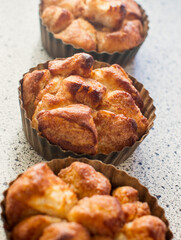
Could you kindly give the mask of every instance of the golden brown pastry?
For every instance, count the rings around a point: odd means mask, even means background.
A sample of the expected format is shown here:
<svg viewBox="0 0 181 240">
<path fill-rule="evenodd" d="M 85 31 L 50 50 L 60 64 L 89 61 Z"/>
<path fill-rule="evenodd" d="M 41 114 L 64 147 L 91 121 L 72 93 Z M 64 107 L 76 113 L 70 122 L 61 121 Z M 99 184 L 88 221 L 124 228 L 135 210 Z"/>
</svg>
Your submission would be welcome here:
<svg viewBox="0 0 181 240">
<path fill-rule="evenodd" d="M 48 7 L 54 5 L 52 6 L 57 6 L 61 8 L 65 8 L 67 9 L 74 14 L 75 17 L 79 16 L 84 9 L 85 8 L 84 4 L 85 5 L 83 0 L 70 0 L 72 1 L 68 0 L 42 0 L 42 4 L 41 5 L 42 9 L 40 10 L 46 9 Z"/>
<path fill-rule="evenodd" d="M 96 24 L 97 23 L 109 28 L 114 29 L 120 28 L 124 19 L 126 14 L 126 10 L 125 5 L 120 2 L 121 1 L 113 0 L 109 1 L 101 0 L 87 0 L 86 3 L 86 7 L 83 13 L 83 16 L 87 19 Z"/>
<path fill-rule="evenodd" d="M 38 239 L 43 240 L 90 240 L 90 237 L 88 232 L 84 227 L 77 223 L 71 222 L 73 223 L 64 222 L 60 222 L 62 223 L 56 223 L 52 224 L 46 228 L 45 228 L 43 233 L 41 237 Z"/>
<path fill-rule="evenodd" d="M 102 84 L 90 78 L 86 78 L 86 79 L 76 75 L 72 76 L 68 76 L 70 77 L 64 79 L 63 83 L 64 91 L 68 94 L 69 92 L 69 96 L 66 97 L 68 98 L 86 105 L 94 109 L 98 107 L 102 102 L 104 95 L 105 97 L 106 91 L 106 87 Z"/>
<path fill-rule="evenodd" d="M 37 215 L 25 219 L 18 224 L 13 228 L 11 236 L 12 240 L 39 240 L 39 238 L 42 234 L 44 229 L 51 224 L 60 222 L 62 220 L 59 218 L 52 217 L 45 215 Z"/>
<path fill-rule="evenodd" d="M 71 75 L 79 75 L 86 78 L 91 76 L 91 72 L 93 67 L 94 60 L 92 56 L 88 54 L 84 53 L 77 53 L 79 54 L 75 54 L 71 57 L 65 58 L 67 59 L 57 60 L 56 59 L 54 60 L 49 62 L 48 64 L 48 68 L 51 74 L 54 75 L 59 75 L 65 77 L 67 77 Z"/>
<path fill-rule="evenodd" d="M 139 45 L 143 40 L 142 33 L 143 35 L 143 27 L 140 21 L 138 20 L 134 20 L 132 21 L 125 21 L 121 29 L 113 32 L 105 31 L 97 31 L 97 42 L 98 52 L 107 51 L 112 53 L 113 52 L 119 52 L 133 48 L 135 46 Z"/>
<path fill-rule="evenodd" d="M 63 31 L 54 35 L 56 39 L 57 38 L 63 40 L 64 42 L 68 44 L 69 43 L 73 44 L 76 48 L 82 48 L 86 50 L 87 51 L 92 51 L 96 50 L 96 31 L 93 25 L 92 25 L 87 21 L 81 18 L 79 18 L 74 20 L 73 20 L 71 24 Z"/>
<path fill-rule="evenodd" d="M 141 19 L 142 15 L 141 17 L 141 12 L 139 7 L 137 3 L 135 1 L 129 0 L 119 0 L 121 3 L 125 5 L 126 9 L 126 19 L 132 20 L 133 19 Z"/>
<path fill-rule="evenodd" d="M 133 119 L 129 118 L 128 118 L 121 114 L 115 114 L 109 111 L 102 110 L 98 111 L 94 114 L 94 120 L 98 134 L 98 152 L 101 152 L 107 154 L 114 151 L 118 151 L 122 150 L 124 146 L 130 146 L 134 144 L 134 143 L 137 139 L 137 133 L 136 135 L 137 127 L 136 123 Z"/>
<path fill-rule="evenodd" d="M 50 79 L 50 72 L 46 69 L 42 70 L 36 70 L 30 73 L 25 74 L 24 78 L 23 79 L 23 101 L 24 107 L 26 111 L 27 116 L 29 119 L 32 115 L 34 110 L 34 103 L 35 99 L 39 92 L 41 90 L 44 88 Z"/>
<path fill-rule="evenodd" d="M 122 186 L 124 187 L 119 187 L 114 190 L 112 195 L 118 199 L 121 204 L 130 203 L 137 201 L 138 201 L 138 191 L 132 187 L 130 186 Z"/>
<path fill-rule="evenodd" d="M 111 190 L 111 185 L 108 179 L 102 174 L 98 172 L 91 166 L 84 163 L 79 162 L 75 162 L 70 165 L 70 166 L 66 168 L 61 170 L 58 175 L 63 181 L 67 183 L 70 188 L 76 193 L 79 199 L 86 197 L 90 197 L 94 195 L 109 195 Z"/>
<path fill-rule="evenodd" d="M 121 233 L 114 239 L 116 240 L 161 240 L 165 240 L 165 235 L 166 227 L 164 223 L 158 218 L 154 216 L 144 216 L 139 218 L 138 218 L 133 221 L 126 224 L 124 226 Z"/>
<path fill-rule="evenodd" d="M 27 112 L 28 116 L 32 121 L 32 126 L 44 137 L 54 144 L 58 145 L 64 149 L 73 151 L 77 153 L 82 153 L 95 154 L 99 153 L 108 154 L 114 151 L 121 151 L 124 147 L 133 145 L 137 139 L 141 138 L 148 128 L 148 122 L 141 112 L 143 106 L 143 102 L 139 93 L 133 85 L 131 80 L 128 75 L 119 65 L 115 64 L 109 67 L 105 67 L 93 69 L 95 65 L 93 57 L 85 53 L 78 53 L 71 57 L 64 59 L 56 59 L 48 62 L 48 69 L 34 71 L 25 75 L 22 87 L 24 107 Z M 43 76 L 38 82 L 37 80 L 38 75 Z"/>
<path fill-rule="evenodd" d="M 160 219 L 154 216 L 150 216 L 150 210 L 147 202 L 138 202 L 138 191 L 132 187 L 128 186 L 117 187 L 113 192 L 114 197 L 110 195 L 111 185 L 108 179 L 89 165 L 82 162 L 75 161 L 70 165 L 59 172 L 57 176 L 52 172 L 46 163 L 42 163 L 34 165 L 16 179 L 10 186 L 6 194 L 5 203 L 6 227 L 10 232 L 11 240 L 93 240 L 165 240 L 166 226 Z M 81 198 L 78 202 L 77 198 Z"/>
<path fill-rule="evenodd" d="M 45 111 L 42 111 L 37 115 L 38 127 L 39 130 L 42 134 L 45 137 L 51 142 L 55 144 L 59 145 L 64 149 L 70 150 L 79 153 L 83 153 L 85 152 L 91 154 L 95 154 L 97 146 L 97 133 L 93 119 L 91 114 L 92 110 L 87 106 L 78 104 L 74 104 L 63 108 L 59 108 Z"/>
<path fill-rule="evenodd" d="M 76 195 L 59 177 L 55 176 L 48 166 L 44 163 L 40 163 L 31 167 L 23 174 L 12 184 L 8 190 L 6 198 L 6 210 L 5 208 L 8 224 L 12 226 L 27 217 L 34 215 L 38 213 L 43 213 L 62 218 L 66 217 L 69 210 L 77 203 L 77 199 Z"/>
<path fill-rule="evenodd" d="M 45 24 L 50 28 L 51 24 L 56 21 L 57 17 L 53 10 L 46 10 L 49 8 L 53 9 L 55 7 L 67 9 L 75 18 L 71 25 L 69 19 L 65 18 L 62 24 L 67 27 L 63 30 L 63 28 L 56 31 L 55 38 L 59 38 L 66 43 L 71 44 L 77 48 L 82 48 L 87 51 L 110 52 L 108 53 L 123 51 L 138 46 L 144 39 L 142 14 L 140 8 L 136 2 L 132 0 L 110 0 L 112 1 L 104 0 L 58 0 L 42 0 L 41 16 Z M 53 27 L 51 32 L 55 32 Z"/>
<path fill-rule="evenodd" d="M 117 114 L 122 114 L 126 116 L 135 120 L 137 125 L 137 129 L 138 137 L 141 137 L 144 133 L 146 130 L 148 126 L 148 120 L 144 117 L 139 108 L 135 103 L 133 99 L 130 94 L 124 91 L 123 91 L 115 90 L 117 91 L 108 92 L 107 96 L 104 98 L 102 103 L 99 107 L 99 109 L 103 109 L 108 110 Z"/>
<path fill-rule="evenodd" d="M 139 93 L 136 88 L 132 85 L 132 81 L 131 80 L 121 66 L 120 66 L 116 64 L 111 65 L 113 66 L 107 67 L 99 68 L 92 71 L 91 77 L 101 83 L 105 85 L 109 91 L 120 90 L 127 92 L 131 95 L 137 105 L 141 110 L 143 106 L 143 102 Z"/>
<path fill-rule="evenodd" d="M 72 20 L 73 20 L 73 16 L 71 13 L 71 12 L 64 8 L 62 8 L 55 6 L 51 5 L 53 6 L 48 7 L 44 10 L 42 14 L 42 18 L 43 24 L 47 25 L 48 28 L 50 32 L 56 33 L 62 31 L 71 24 Z"/>
<path fill-rule="evenodd" d="M 124 219 L 124 215 L 121 206 L 116 198 L 110 196 L 104 195 L 95 195 L 89 198 L 86 197 L 80 200 L 79 200 L 78 204 L 71 209 L 68 215 L 68 220 L 70 221 L 77 222 L 81 224 L 88 229 L 91 233 L 95 234 L 102 235 L 112 236 L 121 229 L 124 224 L 125 220 Z"/>
<path fill-rule="evenodd" d="M 142 203 L 143 202 L 135 201 L 137 202 L 129 203 L 122 204 L 122 209 L 124 213 L 125 217 L 125 221 L 128 222 L 132 221 L 136 218 L 137 218 L 141 217 L 145 215 L 149 215 L 151 214 L 150 211 L 148 204 L 146 202 Z"/>
</svg>

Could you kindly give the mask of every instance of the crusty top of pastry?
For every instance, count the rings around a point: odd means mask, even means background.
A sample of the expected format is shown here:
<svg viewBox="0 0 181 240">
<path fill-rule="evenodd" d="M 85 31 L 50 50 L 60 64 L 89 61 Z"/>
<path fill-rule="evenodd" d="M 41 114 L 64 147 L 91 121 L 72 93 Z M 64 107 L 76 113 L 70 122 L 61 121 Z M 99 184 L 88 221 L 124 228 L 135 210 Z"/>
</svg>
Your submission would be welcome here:
<svg viewBox="0 0 181 240">
<path fill-rule="evenodd" d="M 11 239 L 16 240 L 63 240 L 67 239 L 72 240 L 130 240 L 165 240 L 166 225 L 158 218 L 149 214 L 151 214 L 149 206 L 146 202 L 140 202 L 137 190 L 129 186 L 122 186 L 117 188 L 110 192 L 111 184 L 106 177 L 87 164 L 76 161 L 66 168 L 60 170 L 57 177 L 44 162 L 31 167 L 14 181 L 9 188 L 5 200 L 5 211 L 9 228 L 11 231 Z"/>
<path fill-rule="evenodd" d="M 88 54 L 84 53 L 80 53 L 65 59 L 56 59 L 48 63 L 47 69 L 37 70 L 25 74 L 22 86 L 23 104 L 28 118 L 32 119 L 32 125 L 40 134 L 48 139 L 51 143 L 59 145 L 64 149 L 73 151 L 77 153 L 84 153 L 93 154 L 102 153 L 107 154 L 113 151 L 119 151 L 126 146 L 130 146 L 139 138 L 144 134 L 148 126 L 148 122 L 141 112 L 143 106 L 143 102 L 139 93 L 132 83 L 132 81 L 124 70 L 117 64 L 107 67 L 97 68 L 92 57 Z"/>
<path fill-rule="evenodd" d="M 77 48 L 82 48 L 88 51 L 96 51 L 101 52 L 105 51 L 110 52 L 127 50 L 140 44 L 144 39 L 142 18 L 142 14 L 140 8 L 134 0 L 42 0 L 41 9 L 41 16 L 43 23 L 47 26 L 49 30 L 55 34 L 54 36 L 61 39 L 66 43 L 74 45 Z"/>
</svg>

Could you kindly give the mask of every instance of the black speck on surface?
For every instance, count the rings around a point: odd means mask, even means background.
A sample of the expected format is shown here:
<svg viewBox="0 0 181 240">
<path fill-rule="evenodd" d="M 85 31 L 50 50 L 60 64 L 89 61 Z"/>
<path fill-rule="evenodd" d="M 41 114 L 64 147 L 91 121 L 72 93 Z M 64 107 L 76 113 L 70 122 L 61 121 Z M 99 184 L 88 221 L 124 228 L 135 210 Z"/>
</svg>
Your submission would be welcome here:
<svg viewBox="0 0 181 240">
<path fill-rule="evenodd" d="M 161 195 L 155 195 L 156 198 L 159 199 L 161 198 Z"/>
</svg>

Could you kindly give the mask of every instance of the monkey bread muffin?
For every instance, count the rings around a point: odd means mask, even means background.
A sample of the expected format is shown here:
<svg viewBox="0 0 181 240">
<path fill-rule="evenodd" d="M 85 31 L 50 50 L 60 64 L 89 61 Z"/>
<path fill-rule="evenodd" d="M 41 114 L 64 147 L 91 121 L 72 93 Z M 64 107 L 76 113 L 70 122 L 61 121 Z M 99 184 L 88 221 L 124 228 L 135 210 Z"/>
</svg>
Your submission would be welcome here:
<svg viewBox="0 0 181 240">
<path fill-rule="evenodd" d="M 47 139 L 51 143 L 60 146 L 62 149 L 71 151 L 80 154 L 84 153 L 92 155 L 100 154 L 108 154 L 116 151 L 120 151 L 126 146 L 131 146 L 144 135 L 148 128 L 149 123 L 146 117 L 142 113 L 144 104 L 140 94 L 133 84 L 132 80 L 123 69 L 123 68 L 116 64 L 110 66 L 105 64 L 104 67 L 99 63 L 94 62 L 93 56 L 84 53 L 80 53 L 68 58 L 49 61 L 46 68 L 39 70 L 35 70 L 24 75 L 22 86 L 22 94 L 23 106 L 26 111 L 26 116 L 31 120 L 33 129 L 34 127 L 39 135 Z M 97 67 L 94 67 L 96 63 Z"/>
<path fill-rule="evenodd" d="M 70 56 L 70 50 L 72 55 L 77 49 L 95 54 L 94 56 L 98 61 L 106 52 L 110 57 L 110 59 L 102 59 L 108 62 L 111 61 L 111 57 L 115 56 L 114 61 L 118 60 L 118 56 L 117 56 L 112 53 L 125 53 L 122 60 L 119 59 L 120 64 L 128 58 L 133 57 L 129 55 L 135 54 L 139 47 L 146 37 L 148 29 L 148 23 L 147 16 L 139 5 L 134 0 L 84 0 L 41 0 L 40 10 L 42 39 L 45 49 L 54 57 L 65 57 Z M 48 37 L 48 30 L 50 35 Z M 60 52 L 58 48 L 62 50 Z"/>
<path fill-rule="evenodd" d="M 104 173 L 105 168 L 98 160 L 95 166 L 101 166 L 103 173 L 97 171 L 91 166 L 83 162 L 76 162 L 75 159 L 64 159 L 64 168 L 59 167 L 60 159 L 49 162 L 55 165 L 54 173 L 46 163 L 40 163 L 31 167 L 17 178 L 14 182 L 11 183 L 5 195 L 5 208 L 3 211 L 6 218 L 6 227 L 9 231 L 11 239 L 16 240 L 55 240 L 59 239 L 82 240 L 131 240 L 136 239 L 143 240 L 163 240 L 172 239 L 166 237 L 167 227 L 167 223 L 161 210 L 156 204 L 154 198 L 143 192 L 143 189 L 137 181 L 136 185 L 140 190 L 128 185 L 125 187 L 119 179 L 123 172 L 119 171 L 119 177 L 116 169 L 111 169 Z M 108 179 L 105 174 L 112 172 L 113 179 Z M 124 180 L 129 179 L 128 175 L 124 175 Z M 117 183 L 115 187 L 113 178 L 116 179 Z M 140 201 L 141 195 L 145 202 Z M 152 211 L 157 214 L 154 217 Z M 162 218 L 166 224 L 161 220 Z M 111 168 L 111 166 L 106 167 Z"/>
</svg>

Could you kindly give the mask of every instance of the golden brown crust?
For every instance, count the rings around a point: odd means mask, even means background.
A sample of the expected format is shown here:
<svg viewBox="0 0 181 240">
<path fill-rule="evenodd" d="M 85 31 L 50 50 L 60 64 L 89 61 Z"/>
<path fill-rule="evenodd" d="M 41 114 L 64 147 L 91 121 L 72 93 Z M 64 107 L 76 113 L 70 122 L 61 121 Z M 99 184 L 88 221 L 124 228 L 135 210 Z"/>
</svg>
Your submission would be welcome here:
<svg viewBox="0 0 181 240">
<path fill-rule="evenodd" d="M 135 103 L 131 95 L 128 93 L 124 91 L 115 90 L 117 91 L 108 92 L 107 96 L 104 98 L 102 103 L 99 107 L 99 109 L 101 109 L 108 110 L 115 113 L 116 114 L 122 114 L 127 117 L 131 118 L 135 120 L 137 125 L 137 132 L 139 137 L 140 137 L 144 134 L 147 129 L 148 125 L 148 121 L 142 114 L 140 110 L 136 104 Z"/>
<path fill-rule="evenodd" d="M 130 146 L 145 133 L 148 127 L 148 120 L 142 115 L 141 110 L 143 106 L 143 102 L 139 93 L 133 85 L 131 80 L 128 75 L 119 65 L 115 64 L 109 67 L 98 68 L 93 70 L 94 61 L 91 55 L 84 53 L 78 53 L 71 57 L 64 59 L 58 59 L 48 62 L 48 70 L 35 71 L 29 74 L 25 75 L 23 82 L 23 98 L 25 109 L 28 113 L 29 117 L 32 121 L 32 125 L 40 134 L 48 139 L 51 143 L 59 145 L 64 149 L 73 151 L 77 153 L 84 153 L 93 154 L 102 153 L 107 154 L 113 151 L 120 151 L 126 146 Z M 48 80 L 43 80 L 41 86 L 34 84 L 36 78 L 34 75 L 43 73 L 43 79 L 48 75 Z"/>
<path fill-rule="evenodd" d="M 97 111 L 94 115 L 94 120 L 96 127 L 98 135 L 98 152 L 102 153 L 107 154 L 113 151 L 120 151 L 126 146 L 130 146 L 134 144 L 134 143 L 137 139 L 137 133 L 136 135 L 137 127 L 136 123 L 133 119 L 129 118 L 128 118 L 121 114 L 117 114 L 117 115 L 111 112 L 103 110 L 99 110 L 101 111 Z"/>
<path fill-rule="evenodd" d="M 53 216 L 57 216 L 61 218 L 65 218 L 68 212 L 72 206 L 76 204 L 77 198 L 75 194 L 61 179 L 54 175 L 48 166 L 44 163 L 40 163 L 30 168 L 23 174 L 12 184 L 8 190 L 6 198 L 6 210 L 5 208 L 8 224 L 12 226 L 17 223 L 26 217 L 34 215 L 38 213 L 45 213 Z"/>
<path fill-rule="evenodd" d="M 42 234 L 44 229 L 45 228 L 51 224 L 54 223 L 60 222 L 61 220 L 61 219 L 44 215 L 37 215 L 35 216 L 29 217 L 22 221 L 13 228 L 11 236 L 12 240 L 39 240 L 39 238 Z"/>
<path fill-rule="evenodd" d="M 132 221 L 136 218 L 137 218 L 141 217 L 145 215 L 149 215 L 151 214 L 150 211 L 148 204 L 145 201 L 144 203 L 137 201 L 138 202 L 128 203 L 122 204 L 122 209 L 124 213 L 125 217 L 125 221 L 128 222 Z"/>
<path fill-rule="evenodd" d="M 90 238 L 89 234 L 85 228 L 79 224 L 75 223 L 62 222 L 60 223 L 55 223 L 51 225 L 44 229 L 43 235 L 40 238 L 40 240 L 90 240 Z"/>
<path fill-rule="evenodd" d="M 45 69 L 43 70 L 36 70 L 30 73 L 25 74 L 23 80 L 23 102 L 25 110 L 26 110 L 27 116 L 29 119 L 32 115 L 34 110 L 34 103 L 35 99 L 39 92 L 41 90 L 44 88 L 50 79 L 50 74 L 49 70 Z"/>
<path fill-rule="evenodd" d="M 77 53 L 79 54 L 75 54 L 71 57 L 61 60 L 54 60 L 49 62 L 48 64 L 48 68 L 50 71 L 52 75 L 60 75 L 66 77 L 70 75 L 79 75 L 83 77 L 90 77 L 93 65 L 94 60 L 92 56 L 88 54 L 84 53 Z"/>
<path fill-rule="evenodd" d="M 10 186 L 7 192 L 5 200 L 5 211 L 8 229 L 11 230 L 10 235 L 12 240 L 63 240 L 67 239 L 74 240 L 159 240 L 165 240 L 166 226 L 160 219 L 154 216 L 149 216 L 150 212 L 149 205 L 145 202 L 143 203 L 138 201 L 138 194 L 137 190 L 129 186 L 119 187 L 112 193 L 120 199 L 120 201 L 115 197 L 108 195 L 99 195 L 102 194 L 109 194 L 111 186 L 109 180 L 100 173 L 95 171 L 92 167 L 87 164 L 78 161 L 72 163 L 70 166 L 61 170 L 58 177 L 51 171 L 47 164 L 41 163 L 29 168 L 26 172 L 19 176 Z M 76 193 L 82 199 L 78 201 L 76 197 Z"/>
<path fill-rule="evenodd" d="M 165 240 L 165 235 L 166 227 L 164 223 L 158 218 L 154 216 L 144 216 L 136 219 L 132 222 L 125 224 L 123 228 L 123 232 L 126 237 L 127 240 Z"/>
<path fill-rule="evenodd" d="M 79 16 L 83 10 L 84 8 L 84 1 L 82 0 L 70 0 L 72 1 L 68 0 L 42 0 L 42 4 L 41 5 L 42 9 L 40 10 L 43 10 L 50 6 L 57 6 L 61 8 L 65 8 L 74 14 L 75 17 Z"/>
<path fill-rule="evenodd" d="M 51 142 L 55 144 L 59 145 L 66 149 L 80 153 L 84 153 L 85 152 L 91 154 L 95 154 L 97 150 L 96 151 L 97 145 L 97 132 L 91 113 L 91 109 L 87 106 L 79 104 L 74 104 L 63 108 L 59 108 L 51 110 L 46 111 L 42 111 L 37 115 L 38 125 L 39 130 L 42 134 L 45 137 Z"/>
<path fill-rule="evenodd" d="M 113 0 L 109 1 L 101 0 L 91 0 L 86 1 L 87 4 L 85 9 L 83 13 L 83 16 L 91 22 L 92 22 L 95 24 L 100 24 L 111 29 L 115 29 L 120 28 L 124 19 L 126 15 L 126 10 L 125 5 L 120 2 L 121 1 Z"/>
<path fill-rule="evenodd" d="M 75 75 L 73 76 L 68 76 L 70 77 L 64 79 L 63 83 L 64 89 L 65 92 L 70 94 L 70 96 L 66 96 L 69 98 L 73 100 L 89 106 L 90 107 L 94 109 L 98 107 L 101 104 L 103 97 L 106 93 L 106 87 L 100 83 L 90 78 L 83 78 L 79 76 Z"/>
<path fill-rule="evenodd" d="M 62 8 L 55 6 L 49 6 L 51 7 L 47 7 L 43 12 L 41 17 L 42 17 L 43 24 L 47 25 L 47 26 L 49 30 L 50 31 L 54 33 L 58 33 L 58 32 L 62 31 L 70 25 L 73 19 L 73 14 L 72 16 L 71 12 L 64 8 Z"/>
<path fill-rule="evenodd" d="M 136 2 L 132 0 L 120 0 L 122 4 L 124 4 L 126 8 L 126 19 L 132 20 L 133 19 L 141 19 L 142 15 L 141 14 L 140 8 Z"/>
<path fill-rule="evenodd" d="M 96 49 L 96 31 L 93 25 L 92 25 L 87 21 L 81 18 L 79 18 L 74 20 L 73 20 L 71 24 L 63 31 L 54 35 L 56 39 L 57 38 L 62 40 L 66 43 L 70 43 L 74 45 L 74 46 L 78 48 L 82 48 L 86 50 L 87 51 L 95 51 Z"/>
<path fill-rule="evenodd" d="M 65 42 L 73 45 L 77 48 L 83 48 L 88 51 L 94 50 L 100 52 L 120 52 L 134 47 L 139 45 L 144 39 L 143 33 L 142 14 L 140 8 L 136 2 L 132 0 L 114 0 L 110 1 L 104 0 L 74 0 L 70 1 L 66 0 L 42 0 L 42 10 L 46 11 L 46 8 L 53 5 L 61 8 L 65 8 L 72 12 L 72 13 L 76 19 L 63 31 L 60 30 L 58 34 L 55 34 L 55 38 L 60 38 Z M 52 20 L 47 18 L 46 26 L 50 25 Z M 55 17 L 51 13 L 53 20 Z"/>
<path fill-rule="evenodd" d="M 97 31 L 97 42 L 98 52 L 108 51 L 109 52 L 119 52 L 130 49 L 134 47 L 139 45 L 143 40 L 142 34 L 143 30 L 141 22 L 139 20 L 136 20 L 132 21 L 126 21 L 123 26 L 122 29 L 114 32 L 102 31 Z"/>
<path fill-rule="evenodd" d="M 130 203 L 134 203 L 132 202 L 138 201 L 138 191 L 132 187 L 128 186 L 122 186 L 124 187 L 119 187 L 114 190 L 112 194 L 112 195 L 118 199 L 121 204 Z"/>
<path fill-rule="evenodd" d="M 70 211 L 68 215 L 68 220 L 71 221 L 77 222 L 81 224 L 88 229 L 91 233 L 96 234 L 102 235 L 113 236 L 116 232 L 120 230 L 124 224 L 124 214 L 123 214 L 121 206 L 116 198 L 110 196 L 104 195 L 95 195 L 89 198 L 86 197 L 80 200 L 77 205 L 73 207 Z"/>
<path fill-rule="evenodd" d="M 102 174 L 98 172 L 92 167 L 84 163 L 78 162 L 74 162 L 68 167 L 64 169 L 62 169 L 58 175 L 63 181 L 67 183 L 70 188 L 76 193 L 79 199 L 86 197 L 90 197 L 94 195 L 109 195 L 111 190 L 111 185 L 108 179 Z"/>
<path fill-rule="evenodd" d="M 32 127 L 34 127 L 38 132 L 38 124 L 37 115 L 43 110 L 47 110 L 56 109 L 62 107 L 67 107 L 65 106 L 70 105 L 74 103 L 68 99 L 64 96 L 58 94 L 54 95 L 48 93 L 43 96 L 41 101 L 38 104 L 35 111 L 33 116 L 32 119 Z"/>
<path fill-rule="evenodd" d="M 141 110 L 143 106 L 143 102 L 139 93 L 134 86 L 133 86 L 131 81 L 125 71 L 119 65 L 115 64 L 109 67 L 106 67 L 93 70 L 92 73 L 91 77 L 101 83 L 105 85 L 109 91 L 120 90 L 127 92 L 131 95 L 137 105 Z"/>
</svg>

